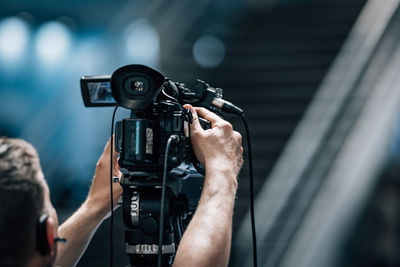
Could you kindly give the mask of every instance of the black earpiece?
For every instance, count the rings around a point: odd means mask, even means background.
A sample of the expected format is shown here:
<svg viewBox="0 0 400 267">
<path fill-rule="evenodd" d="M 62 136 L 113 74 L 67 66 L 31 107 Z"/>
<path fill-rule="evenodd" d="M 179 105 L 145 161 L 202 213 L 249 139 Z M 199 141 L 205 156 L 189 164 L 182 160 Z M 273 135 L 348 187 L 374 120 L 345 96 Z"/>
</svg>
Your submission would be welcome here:
<svg viewBox="0 0 400 267">
<path fill-rule="evenodd" d="M 49 243 L 47 237 L 47 219 L 49 218 L 48 214 L 45 214 L 41 215 L 37 224 L 36 238 L 37 248 L 39 252 L 42 256 L 47 256 L 50 252 Z"/>
</svg>

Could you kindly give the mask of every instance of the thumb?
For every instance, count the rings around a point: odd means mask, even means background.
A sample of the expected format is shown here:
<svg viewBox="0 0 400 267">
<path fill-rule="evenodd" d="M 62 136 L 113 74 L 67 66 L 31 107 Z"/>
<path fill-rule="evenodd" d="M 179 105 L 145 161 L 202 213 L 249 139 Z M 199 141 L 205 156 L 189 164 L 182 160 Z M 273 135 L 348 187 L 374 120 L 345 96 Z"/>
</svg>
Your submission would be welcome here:
<svg viewBox="0 0 400 267">
<path fill-rule="evenodd" d="M 183 107 L 191 112 L 192 116 L 192 123 L 190 125 L 190 130 L 194 132 L 195 131 L 199 131 L 203 130 L 203 129 L 200 124 L 197 112 L 196 111 L 191 105 L 187 104 L 186 103 Z"/>
<path fill-rule="evenodd" d="M 113 176 L 117 176 L 120 177 L 122 173 L 121 173 L 118 161 L 118 154 L 119 154 L 115 149 L 115 144 L 116 140 L 115 137 L 115 133 L 113 136 L 113 142 L 111 146 L 110 142 L 111 144 L 110 139 L 107 145 L 110 145 L 109 151 L 111 151 L 112 148 L 113 154 L 113 167 L 112 165 L 113 171 Z"/>
</svg>

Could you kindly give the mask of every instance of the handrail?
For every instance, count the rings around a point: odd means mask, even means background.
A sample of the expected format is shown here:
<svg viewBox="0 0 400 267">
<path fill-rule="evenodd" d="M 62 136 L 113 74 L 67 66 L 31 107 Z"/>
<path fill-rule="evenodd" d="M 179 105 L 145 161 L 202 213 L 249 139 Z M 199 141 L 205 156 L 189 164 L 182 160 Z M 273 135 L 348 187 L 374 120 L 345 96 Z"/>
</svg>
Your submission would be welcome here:
<svg viewBox="0 0 400 267">
<path fill-rule="evenodd" d="M 298 186 L 302 182 L 302 178 L 308 175 L 311 169 L 319 166 L 313 166 L 313 161 L 325 144 L 330 133 L 348 100 L 349 96 L 354 92 L 370 61 L 372 56 L 380 41 L 399 3 L 397 0 L 388 0 L 384 3 L 380 0 L 369 0 L 366 4 L 333 64 L 289 142 L 256 199 L 256 224 L 258 241 L 259 263 L 263 266 L 276 266 L 287 246 L 286 242 L 290 239 L 295 230 L 296 225 L 291 225 L 287 222 L 286 228 L 277 233 L 284 210 Z M 235 259 L 245 258 L 242 262 L 232 262 L 232 266 L 251 266 L 251 259 L 249 247 L 250 241 L 249 231 L 250 227 L 248 214 L 242 224 L 233 243 L 233 253 L 240 256 Z M 296 219 L 299 220 L 303 214 L 299 213 Z M 274 241 L 278 240 L 283 243 L 270 243 Z M 303 211 L 308 207 L 304 206 Z"/>
</svg>

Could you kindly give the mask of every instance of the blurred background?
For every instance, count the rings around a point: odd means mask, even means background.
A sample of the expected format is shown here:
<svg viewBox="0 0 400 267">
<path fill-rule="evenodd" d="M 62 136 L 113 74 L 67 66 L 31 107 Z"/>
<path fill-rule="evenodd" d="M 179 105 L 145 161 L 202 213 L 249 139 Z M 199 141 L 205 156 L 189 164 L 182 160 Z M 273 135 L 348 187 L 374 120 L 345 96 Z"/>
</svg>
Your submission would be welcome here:
<svg viewBox="0 0 400 267">
<path fill-rule="evenodd" d="M 108 75 L 123 64 L 140 63 L 156 68 L 173 80 L 183 82 L 190 87 L 199 78 L 224 90 L 224 98 L 243 108 L 250 125 L 255 170 L 256 216 L 259 266 L 400 266 L 400 260 L 400 72 L 400 19 L 399 0 L 228 0 L 174 1 L 116 0 L 56 1 L 0 0 L 0 135 L 23 138 L 33 144 L 38 150 L 45 175 L 50 187 L 52 200 L 62 222 L 78 207 L 86 197 L 96 162 L 109 137 L 112 108 L 84 108 L 78 82 L 82 75 Z M 240 175 L 234 218 L 232 251 L 230 266 L 252 266 L 248 169 L 245 155 L 245 165 Z M 107 266 L 109 258 L 109 221 L 105 220 L 78 266 Z M 125 254 L 121 211 L 117 211 L 114 232 L 115 266 L 125 266 L 128 261 Z M 226 117 L 244 136 L 243 126 L 236 117 Z M 117 120 L 129 116 L 129 111 L 120 109 Z"/>
</svg>

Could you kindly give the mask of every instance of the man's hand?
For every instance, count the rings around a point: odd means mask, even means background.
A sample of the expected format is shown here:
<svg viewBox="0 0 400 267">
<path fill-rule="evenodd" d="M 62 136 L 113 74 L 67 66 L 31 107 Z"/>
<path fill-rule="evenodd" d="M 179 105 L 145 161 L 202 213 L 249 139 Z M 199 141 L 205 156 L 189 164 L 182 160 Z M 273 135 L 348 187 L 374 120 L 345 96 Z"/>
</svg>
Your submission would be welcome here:
<svg viewBox="0 0 400 267">
<path fill-rule="evenodd" d="M 237 185 L 237 176 L 243 163 L 242 155 L 243 151 L 241 144 L 241 135 L 237 132 L 233 131 L 232 125 L 219 117 L 215 114 L 203 108 L 194 108 L 188 105 L 184 107 L 190 109 L 193 117 L 193 122 L 190 127 L 191 133 L 191 140 L 194 152 L 198 160 L 205 168 L 206 172 L 204 184 L 199 204 L 193 217 L 184 234 L 179 246 L 174 263 L 174 267 L 179 266 L 227 266 L 229 258 L 231 240 L 233 208 Z M 212 128 L 207 130 L 202 129 L 198 119 L 198 114 L 211 122 Z"/>
<path fill-rule="evenodd" d="M 215 114 L 204 108 L 194 107 L 187 105 L 183 107 L 190 109 L 193 117 L 193 121 L 190 128 L 191 132 L 191 140 L 194 152 L 196 157 L 206 170 L 217 170 L 224 171 L 231 170 L 234 177 L 237 176 L 243 163 L 243 148 L 241 145 L 242 138 L 239 132 L 233 131 L 232 125 Z M 211 122 L 212 129 L 204 130 L 199 123 L 198 114 L 203 118 Z"/>
<path fill-rule="evenodd" d="M 106 146 L 103 153 L 98 160 L 90 191 L 86 200 L 76 212 L 65 222 L 58 228 L 58 234 L 67 239 L 67 243 L 59 248 L 56 260 L 56 266 L 75 266 L 85 250 L 92 236 L 97 228 L 110 212 L 110 166 L 111 142 L 109 141 Z M 119 183 L 113 183 L 113 195 L 114 205 L 117 206 L 117 201 L 122 193 L 122 188 Z M 113 177 L 120 177 L 121 175 L 117 160 L 117 152 L 113 153 Z"/>
<path fill-rule="evenodd" d="M 106 145 L 103 153 L 100 157 L 97 163 L 95 172 L 91 187 L 86 201 L 88 206 L 94 209 L 99 212 L 101 216 L 105 217 L 109 214 L 110 210 L 110 162 L 111 144 L 110 139 Z M 117 202 L 122 193 L 122 188 L 119 183 L 112 182 L 113 190 L 113 199 L 114 207 L 117 207 Z M 118 163 L 117 152 L 113 150 L 113 177 L 118 177 L 120 178 L 122 174 L 119 167 Z"/>
</svg>

